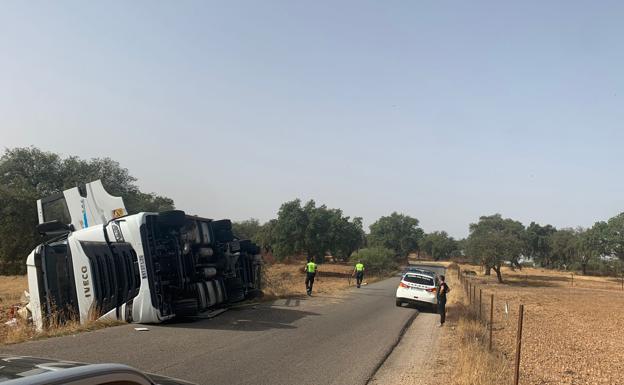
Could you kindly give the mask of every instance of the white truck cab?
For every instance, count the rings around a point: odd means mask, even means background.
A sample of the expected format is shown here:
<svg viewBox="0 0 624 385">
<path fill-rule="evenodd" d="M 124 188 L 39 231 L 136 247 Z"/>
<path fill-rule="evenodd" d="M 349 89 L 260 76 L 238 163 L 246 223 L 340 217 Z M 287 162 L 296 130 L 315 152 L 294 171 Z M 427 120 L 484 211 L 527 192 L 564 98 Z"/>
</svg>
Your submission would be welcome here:
<svg viewBox="0 0 624 385">
<path fill-rule="evenodd" d="M 49 237 L 47 241 L 36 247 L 27 258 L 27 266 L 31 311 L 34 324 L 39 329 L 50 323 L 78 317 L 82 323 L 96 318 L 122 320 L 129 322 L 157 323 L 179 316 L 192 316 L 213 307 L 244 299 L 260 290 L 262 260 L 257 246 L 249 240 L 240 240 L 233 235 L 230 220 L 214 221 L 210 219 L 187 215 L 179 210 L 158 213 L 140 213 L 128 216 L 121 198 L 110 196 L 99 181 L 86 184 L 82 194 L 78 187 L 38 201 L 39 231 Z"/>
</svg>

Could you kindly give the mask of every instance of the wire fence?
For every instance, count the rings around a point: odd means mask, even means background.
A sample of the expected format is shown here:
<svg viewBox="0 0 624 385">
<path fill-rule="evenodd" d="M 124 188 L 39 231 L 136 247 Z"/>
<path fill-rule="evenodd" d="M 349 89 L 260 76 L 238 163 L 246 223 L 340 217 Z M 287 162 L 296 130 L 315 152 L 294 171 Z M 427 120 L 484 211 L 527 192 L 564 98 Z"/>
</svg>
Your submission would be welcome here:
<svg viewBox="0 0 624 385">
<path fill-rule="evenodd" d="M 494 325 L 496 321 L 494 315 L 495 301 L 495 297 L 494 293 L 484 294 L 484 290 L 477 280 L 467 272 L 463 272 L 459 266 L 457 269 L 458 278 L 462 286 L 467 302 L 467 307 L 470 314 L 481 323 L 486 329 L 488 338 L 487 345 L 491 352 L 493 348 L 494 330 Z M 520 368 L 524 314 L 524 304 L 520 303 L 518 309 L 517 326 L 516 333 L 513 377 L 513 384 L 518 385 L 520 377 Z M 506 301 L 504 304 L 504 314 L 508 315 L 510 311 L 509 305 Z"/>
</svg>

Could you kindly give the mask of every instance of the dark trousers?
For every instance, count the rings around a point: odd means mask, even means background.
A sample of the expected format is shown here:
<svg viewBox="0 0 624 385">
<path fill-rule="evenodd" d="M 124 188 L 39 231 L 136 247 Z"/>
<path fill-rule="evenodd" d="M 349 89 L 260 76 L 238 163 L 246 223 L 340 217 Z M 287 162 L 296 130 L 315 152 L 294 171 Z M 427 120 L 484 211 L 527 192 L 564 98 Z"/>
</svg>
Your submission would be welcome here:
<svg viewBox="0 0 624 385">
<path fill-rule="evenodd" d="M 306 284 L 306 291 L 311 294 L 313 286 L 315 277 L 315 273 L 306 273 L 305 286 Z"/>
<path fill-rule="evenodd" d="M 438 312 L 440 315 L 440 324 L 444 324 L 445 323 L 446 313 L 446 307 L 445 309 L 446 304 L 446 300 L 445 299 L 443 300 L 438 300 Z"/>
<path fill-rule="evenodd" d="M 363 279 L 364 273 L 362 272 L 357 272 L 356 275 L 356 282 L 358 287 L 360 287 L 361 284 Z"/>
</svg>

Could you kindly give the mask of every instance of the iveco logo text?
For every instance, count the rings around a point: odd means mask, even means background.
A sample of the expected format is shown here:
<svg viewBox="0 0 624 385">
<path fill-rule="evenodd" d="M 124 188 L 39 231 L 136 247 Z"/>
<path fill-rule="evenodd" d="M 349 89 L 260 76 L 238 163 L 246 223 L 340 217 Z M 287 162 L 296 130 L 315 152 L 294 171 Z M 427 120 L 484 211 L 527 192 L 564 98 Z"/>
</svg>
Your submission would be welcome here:
<svg viewBox="0 0 624 385">
<path fill-rule="evenodd" d="M 86 266 L 82 266 L 81 268 L 83 287 L 85 297 L 89 298 L 91 295 L 91 290 L 89 284 L 88 275 L 87 271 L 88 271 Z"/>
</svg>

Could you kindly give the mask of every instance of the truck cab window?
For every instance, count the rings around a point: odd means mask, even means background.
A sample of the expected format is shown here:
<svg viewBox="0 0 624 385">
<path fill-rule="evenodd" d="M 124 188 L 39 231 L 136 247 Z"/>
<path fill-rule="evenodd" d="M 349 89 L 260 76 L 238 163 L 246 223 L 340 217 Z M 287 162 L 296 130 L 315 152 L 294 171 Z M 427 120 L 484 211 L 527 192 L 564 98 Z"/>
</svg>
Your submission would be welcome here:
<svg viewBox="0 0 624 385">
<path fill-rule="evenodd" d="M 50 221 L 57 220 L 61 223 L 67 224 L 71 223 L 71 218 L 66 201 L 63 194 L 58 194 L 53 196 L 46 199 L 42 199 L 41 202 L 43 217 L 45 223 Z"/>
</svg>

